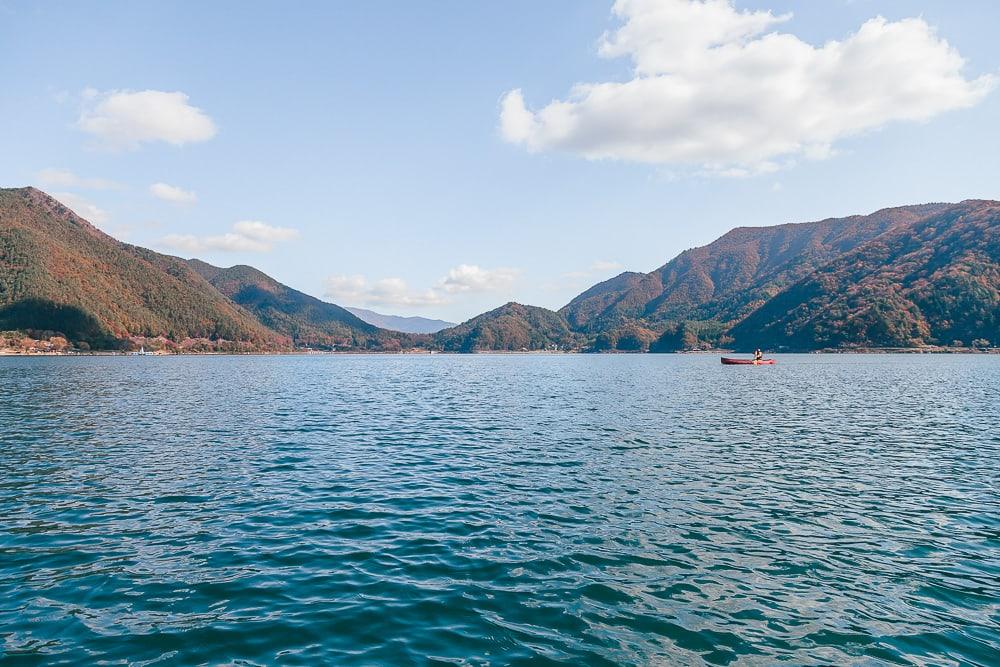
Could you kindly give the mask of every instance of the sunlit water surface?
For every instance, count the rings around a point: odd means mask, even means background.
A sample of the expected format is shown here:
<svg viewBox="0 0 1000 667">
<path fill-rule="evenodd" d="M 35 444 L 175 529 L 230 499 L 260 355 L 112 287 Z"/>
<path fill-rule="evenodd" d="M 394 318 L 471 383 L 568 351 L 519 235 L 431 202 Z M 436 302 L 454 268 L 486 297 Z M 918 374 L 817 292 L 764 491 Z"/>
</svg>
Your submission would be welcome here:
<svg viewBox="0 0 1000 667">
<path fill-rule="evenodd" d="M 723 367 L 711 356 L 438 356 L 0 358 L 0 661 L 15 664 L 498 664 L 861 664 L 1000 665 L 1000 356 L 785 356 L 776 367 Z"/>
</svg>

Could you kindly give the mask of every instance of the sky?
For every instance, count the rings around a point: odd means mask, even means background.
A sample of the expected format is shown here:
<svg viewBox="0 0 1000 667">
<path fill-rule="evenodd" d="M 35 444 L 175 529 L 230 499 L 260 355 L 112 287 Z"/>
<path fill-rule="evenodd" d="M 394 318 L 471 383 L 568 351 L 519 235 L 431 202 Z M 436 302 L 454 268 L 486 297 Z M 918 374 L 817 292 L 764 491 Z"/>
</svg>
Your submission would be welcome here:
<svg viewBox="0 0 1000 667">
<path fill-rule="evenodd" d="M 557 309 L 583 290 L 624 270 L 651 271 L 686 249 L 708 243 L 732 228 L 809 221 L 905 204 L 1000 197 L 1000 47 L 995 37 L 1000 5 L 992 0 L 617 0 L 383 2 L 0 2 L 0 187 L 35 185 L 122 241 L 223 266 L 249 263 L 298 290 L 341 305 L 461 321 L 512 300 Z"/>
</svg>

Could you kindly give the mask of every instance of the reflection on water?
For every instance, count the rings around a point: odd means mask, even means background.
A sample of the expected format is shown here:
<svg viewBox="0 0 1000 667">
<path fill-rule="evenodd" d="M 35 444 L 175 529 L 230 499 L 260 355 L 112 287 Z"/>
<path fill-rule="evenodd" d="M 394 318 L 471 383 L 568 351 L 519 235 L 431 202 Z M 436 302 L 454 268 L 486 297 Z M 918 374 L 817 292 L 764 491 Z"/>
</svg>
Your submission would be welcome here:
<svg viewBox="0 0 1000 667">
<path fill-rule="evenodd" d="M 995 664 L 1000 650 L 1000 356 L 786 356 L 774 368 L 724 367 L 708 356 L 438 356 L 4 358 L 0 366 L 0 657 L 34 663 L 92 664 L 98 660 L 192 664 L 229 662 L 307 664 L 774 664 Z"/>
</svg>

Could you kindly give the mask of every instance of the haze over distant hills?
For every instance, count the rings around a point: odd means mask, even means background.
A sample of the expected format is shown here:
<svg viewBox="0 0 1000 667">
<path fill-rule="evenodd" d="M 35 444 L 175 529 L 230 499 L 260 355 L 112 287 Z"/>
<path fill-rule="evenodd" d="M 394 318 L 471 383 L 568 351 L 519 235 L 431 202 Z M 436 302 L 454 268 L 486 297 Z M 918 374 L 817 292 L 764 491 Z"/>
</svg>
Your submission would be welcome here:
<svg viewBox="0 0 1000 667">
<path fill-rule="evenodd" d="M 299 292 L 250 266 L 217 267 L 198 260 L 185 260 L 116 241 L 35 188 L 0 190 L 0 330 L 62 336 L 81 346 L 119 348 L 142 344 L 174 351 L 279 351 L 300 348 L 389 351 L 416 348 L 463 352 L 498 350 L 573 350 L 668 351 L 723 346 L 797 350 L 1000 344 L 1000 202 L 982 200 L 891 208 L 868 215 L 806 223 L 735 229 L 706 246 L 688 250 L 650 273 L 626 272 L 586 290 L 557 312 L 512 302 L 458 325 L 422 318 L 397 318 L 328 303 Z"/>
<path fill-rule="evenodd" d="M 389 330 L 408 333 L 431 334 L 456 325 L 456 323 L 437 319 L 432 319 L 416 316 L 404 316 L 388 315 L 361 308 L 347 307 L 345 309 L 369 324 Z"/>
</svg>

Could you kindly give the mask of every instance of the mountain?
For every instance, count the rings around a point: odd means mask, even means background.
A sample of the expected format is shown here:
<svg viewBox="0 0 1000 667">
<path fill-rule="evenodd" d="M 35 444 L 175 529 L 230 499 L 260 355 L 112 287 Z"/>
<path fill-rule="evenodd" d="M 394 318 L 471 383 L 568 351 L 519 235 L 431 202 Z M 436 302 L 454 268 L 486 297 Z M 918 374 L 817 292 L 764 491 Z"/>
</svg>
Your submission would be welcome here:
<svg viewBox="0 0 1000 667">
<path fill-rule="evenodd" d="M 978 339 L 1000 344 L 1000 201 L 966 201 L 897 227 L 831 261 L 773 297 L 731 329 L 731 334 L 743 348 L 758 345 L 804 350 L 831 347 L 911 347 L 928 343 L 969 345 Z"/>
<path fill-rule="evenodd" d="M 928 204 L 885 209 L 870 215 L 756 228 L 738 227 L 706 246 L 686 251 L 650 274 L 626 273 L 589 288 L 560 310 L 573 330 L 593 336 L 593 349 L 647 349 L 665 351 L 720 345 L 808 350 L 836 347 L 912 347 L 927 344 L 964 345 L 1000 342 L 1000 247 L 997 240 L 1000 215 L 997 202 L 976 200 L 955 204 Z"/>
<path fill-rule="evenodd" d="M 280 351 L 300 347 L 390 351 L 417 347 L 455 351 L 571 349 L 657 351 L 726 346 L 797 350 L 833 348 L 914 347 L 929 344 L 973 346 L 1000 345 L 1000 201 L 971 200 L 956 204 L 929 204 L 886 209 L 870 215 L 755 228 L 739 226 L 706 246 L 687 250 L 651 273 L 627 272 L 589 288 L 559 311 L 511 303 L 430 335 L 382 329 L 346 309 L 299 292 L 247 265 L 223 268 L 158 253 L 112 239 L 49 196 L 33 188 L 0 189 L 0 332 L 25 332 L 2 335 L 2 341 L 34 339 L 62 350 L 71 343 L 107 348 L 147 345 L 150 350 Z M 412 317 L 381 321 L 384 325 L 412 328 Z"/>
<path fill-rule="evenodd" d="M 445 351 L 470 352 L 491 350 L 510 351 L 532 351 L 557 348 L 562 349 L 575 348 L 581 345 L 584 338 L 572 332 L 563 316 L 551 310 L 511 302 L 456 326 L 439 332 L 433 336 L 434 343 Z"/>
<path fill-rule="evenodd" d="M 896 226 L 917 220 L 946 208 L 947 204 L 928 204 L 887 209 L 869 215 L 766 227 L 737 227 L 707 246 L 687 250 L 650 274 L 624 273 L 585 291 L 560 310 L 575 330 L 590 333 L 606 331 L 637 320 L 657 329 L 686 320 L 729 323 L 740 320 L 772 296 L 825 263 Z"/>
<path fill-rule="evenodd" d="M 617 276 L 597 284 L 576 297 L 559 311 L 567 320 L 574 330 L 586 332 L 594 332 L 636 317 L 643 312 L 645 305 L 663 293 L 663 286 L 659 275 L 655 273 L 647 274 L 632 272 L 624 272 Z"/>
<path fill-rule="evenodd" d="M 346 307 L 345 309 L 367 323 L 388 330 L 418 334 L 431 334 L 456 325 L 456 323 L 416 316 L 408 317 L 382 314 L 369 310 L 360 308 Z"/>
<path fill-rule="evenodd" d="M 286 349 L 291 341 L 260 323 L 255 317 L 223 296 L 182 260 L 121 242 L 105 234 L 42 191 L 30 188 L 0 189 L 0 329 L 53 331 L 98 347 L 118 347 L 128 336 L 166 337 L 174 341 L 201 339 L 246 343 L 260 349 Z"/>
<path fill-rule="evenodd" d="M 222 294 L 257 317 L 264 325 L 292 339 L 296 346 L 330 349 L 348 347 L 367 349 L 400 348 L 404 343 L 413 344 L 414 338 L 402 334 L 386 331 L 364 321 L 346 309 L 305 294 L 283 284 L 253 267 L 242 265 L 225 268 L 216 267 L 193 258 L 187 263 Z"/>
</svg>

